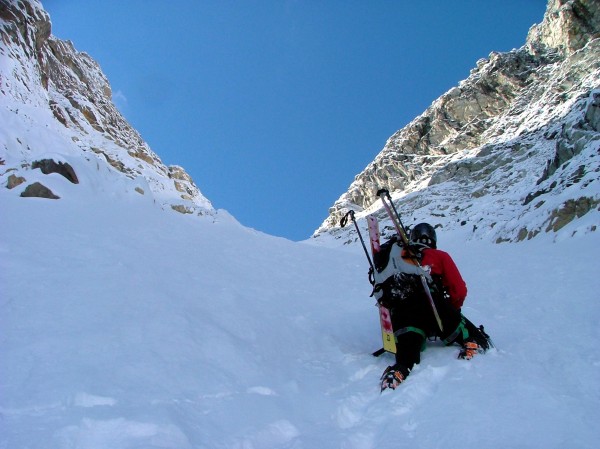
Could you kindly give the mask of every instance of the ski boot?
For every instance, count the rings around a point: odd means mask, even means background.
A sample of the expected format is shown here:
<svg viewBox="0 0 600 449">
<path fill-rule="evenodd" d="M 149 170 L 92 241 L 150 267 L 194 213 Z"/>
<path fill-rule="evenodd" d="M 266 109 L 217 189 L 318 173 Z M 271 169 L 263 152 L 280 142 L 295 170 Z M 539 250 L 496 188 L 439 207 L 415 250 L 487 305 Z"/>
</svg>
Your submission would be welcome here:
<svg viewBox="0 0 600 449">
<path fill-rule="evenodd" d="M 408 373 L 404 374 L 402 369 L 401 369 L 396 365 L 392 366 L 388 366 L 384 371 L 380 378 L 381 382 L 381 392 L 388 388 L 395 389 L 406 379 Z"/>
<path fill-rule="evenodd" d="M 473 341 L 469 341 L 464 343 L 462 348 L 458 356 L 459 359 L 470 360 L 478 353 L 483 353 L 486 351 L 479 345 Z"/>
</svg>

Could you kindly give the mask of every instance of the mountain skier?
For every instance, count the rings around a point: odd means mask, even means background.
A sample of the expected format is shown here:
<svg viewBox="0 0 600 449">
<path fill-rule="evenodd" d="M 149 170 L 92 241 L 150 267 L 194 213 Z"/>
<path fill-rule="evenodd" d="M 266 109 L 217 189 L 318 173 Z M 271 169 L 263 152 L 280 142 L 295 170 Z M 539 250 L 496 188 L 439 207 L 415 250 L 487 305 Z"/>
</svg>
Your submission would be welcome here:
<svg viewBox="0 0 600 449">
<path fill-rule="evenodd" d="M 417 257 L 421 267 L 431 276 L 431 293 L 442 325 L 437 324 L 427 301 L 421 284 L 417 282 L 414 275 L 401 273 L 393 277 L 392 285 L 383 286 L 384 292 L 379 301 L 390 309 L 392 323 L 396 340 L 395 365 L 387 367 L 382 376 L 381 390 L 388 388 L 394 389 L 405 380 L 415 365 L 420 362 L 420 353 L 425 347 L 427 337 L 439 337 L 446 345 L 457 344 L 462 346 L 458 358 L 470 359 L 479 352 L 485 352 L 490 346 L 489 337 L 483 332 L 483 328 L 477 328 L 461 314 L 461 308 L 467 294 L 467 287 L 455 263 L 449 254 L 437 249 L 437 236 L 434 228 L 429 223 L 419 223 L 410 231 L 410 247 L 403 249 L 402 257 L 407 259 Z M 382 245 L 395 244 L 394 239 Z"/>
</svg>

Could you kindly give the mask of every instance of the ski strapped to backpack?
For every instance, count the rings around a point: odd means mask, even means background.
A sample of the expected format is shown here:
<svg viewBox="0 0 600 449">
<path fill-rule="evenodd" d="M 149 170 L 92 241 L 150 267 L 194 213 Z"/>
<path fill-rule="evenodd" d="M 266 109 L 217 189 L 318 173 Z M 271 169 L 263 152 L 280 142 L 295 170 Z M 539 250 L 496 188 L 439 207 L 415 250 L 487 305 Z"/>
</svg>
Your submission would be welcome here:
<svg viewBox="0 0 600 449">
<path fill-rule="evenodd" d="M 392 221 L 397 232 L 401 240 L 404 249 L 417 267 L 422 268 L 418 259 L 410 247 L 410 242 L 406 230 L 403 225 L 400 216 L 395 207 L 391 198 L 389 191 L 385 189 L 379 189 L 377 195 L 381 200 L 384 207 L 388 215 Z M 426 278 L 424 274 L 420 273 L 419 275 L 422 286 L 439 328 L 443 333 L 443 325 L 435 304 Z"/>
<path fill-rule="evenodd" d="M 378 356 L 386 352 L 396 353 L 396 339 L 391 320 L 391 311 L 378 301 L 377 306 L 378 306 L 383 346 L 383 347 L 372 354 Z M 353 223 L 370 266 L 368 275 L 369 281 L 374 288 L 371 296 L 378 296 L 380 286 L 376 281 L 375 276 L 379 274 L 369 253 L 356 220 L 354 211 L 350 210 L 340 221 L 340 225 L 343 229 L 347 224 L 349 218 Z M 372 216 L 368 216 L 367 218 L 372 258 L 375 258 L 380 250 L 379 229 L 376 218 Z"/>
<path fill-rule="evenodd" d="M 381 289 L 381 285 L 376 281 L 380 280 L 379 272 L 375 263 L 381 250 L 379 225 L 377 219 L 370 214 L 367 218 L 368 229 L 372 255 L 375 266 L 372 267 L 369 272 L 369 281 L 373 287 L 373 291 L 370 296 L 376 296 L 378 306 L 383 347 L 372 354 L 378 356 L 386 352 L 396 353 L 396 336 L 392 325 L 391 310 L 380 301 Z"/>
</svg>

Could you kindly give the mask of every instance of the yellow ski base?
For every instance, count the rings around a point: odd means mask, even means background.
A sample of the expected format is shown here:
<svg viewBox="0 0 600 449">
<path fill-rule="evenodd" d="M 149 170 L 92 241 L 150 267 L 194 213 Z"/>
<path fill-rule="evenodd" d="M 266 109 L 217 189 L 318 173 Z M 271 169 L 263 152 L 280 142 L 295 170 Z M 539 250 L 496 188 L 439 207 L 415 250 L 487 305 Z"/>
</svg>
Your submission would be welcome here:
<svg viewBox="0 0 600 449">
<path fill-rule="evenodd" d="M 380 319 L 382 335 L 383 347 L 384 350 L 391 353 L 396 353 L 396 346 L 393 328 L 392 325 L 390 312 L 387 308 L 380 305 L 379 308 Z"/>
</svg>

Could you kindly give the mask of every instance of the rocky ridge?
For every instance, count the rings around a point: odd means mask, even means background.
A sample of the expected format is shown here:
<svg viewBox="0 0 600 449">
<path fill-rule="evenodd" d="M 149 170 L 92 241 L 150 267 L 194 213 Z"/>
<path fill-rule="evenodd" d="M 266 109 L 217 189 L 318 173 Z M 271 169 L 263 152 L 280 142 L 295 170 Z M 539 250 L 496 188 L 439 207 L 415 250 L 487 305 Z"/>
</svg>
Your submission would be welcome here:
<svg viewBox="0 0 600 449">
<path fill-rule="evenodd" d="M 58 39 L 52 35 L 50 18 L 38 0 L 0 0 L 0 112 L 3 125 L 0 131 L 0 177 L 3 185 L 16 195 L 59 199 L 73 184 L 86 183 L 88 187 L 93 184 L 99 189 L 110 189 L 112 194 L 119 195 L 131 192 L 144 196 L 162 207 L 184 213 L 205 215 L 215 213 L 212 205 L 202 194 L 190 176 L 180 166 L 166 166 L 116 108 L 113 102 L 110 84 L 97 63 L 86 53 L 77 51 L 71 42 Z M 110 179 L 111 187 L 92 181 L 99 172 Z M 65 176 L 65 172 L 73 172 L 76 178 Z M 57 178 L 49 175 L 55 173 L 62 175 Z"/>
<path fill-rule="evenodd" d="M 588 213 L 598 214 L 600 166 L 600 6 L 596 1 L 578 0 L 550 0 L 542 23 L 532 27 L 522 48 L 505 53 L 492 52 L 488 58 L 478 61 L 468 78 L 436 100 L 424 113 L 389 138 L 382 151 L 355 179 L 348 189 L 330 209 L 330 215 L 312 237 L 318 241 L 333 238 L 346 242 L 355 241 L 352 230 L 338 228 L 339 219 L 350 209 L 360 218 L 372 213 L 383 217 L 376 195 L 377 189 L 386 188 L 391 192 L 400 212 L 413 221 L 428 221 L 446 229 L 469 225 L 473 238 L 491 239 L 497 242 L 529 239 L 543 232 L 558 232 L 567 224 Z"/>
</svg>

